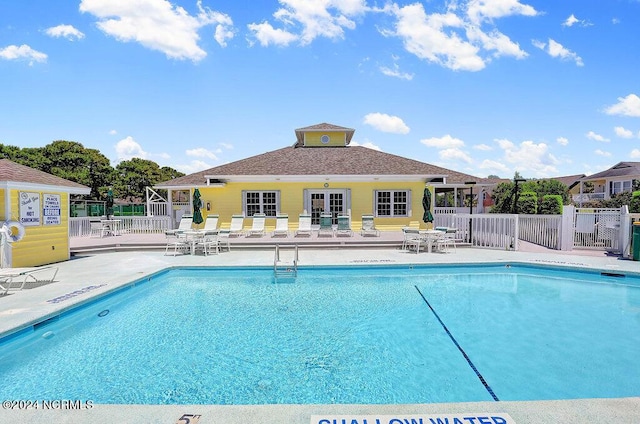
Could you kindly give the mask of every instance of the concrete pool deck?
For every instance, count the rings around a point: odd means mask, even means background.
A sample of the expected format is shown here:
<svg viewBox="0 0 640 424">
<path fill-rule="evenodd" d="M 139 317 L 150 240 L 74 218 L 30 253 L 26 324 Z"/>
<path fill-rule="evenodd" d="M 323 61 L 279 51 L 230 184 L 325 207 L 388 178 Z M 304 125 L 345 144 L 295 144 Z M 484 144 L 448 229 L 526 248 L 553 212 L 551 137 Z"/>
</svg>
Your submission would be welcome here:
<svg viewBox="0 0 640 424">
<path fill-rule="evenodd" d="M 199 423 L 296 423 L 310 423 L 312 415 L 334 416 L 359 415 L 380 416 L 420 414 L 483 413 L 508 413 L 515 423 L 574 423 L 595 422 L 640 423 L 640 397 L 620 399 L 593 399 L 527 402 L 488 402 L 406 405 L 264 405 L 242 406 L 198 405 L 93 405 L 90 409 L 74 410 L 57 409 L 49 410 L 29 410 L 6 409 L 0 410 L 0 422 L 42 423 L 46 421 L 60 423 L 178 423 L 183 414 L 200 415 Z M 184 266 L 273 266 L 274 250 L 266 247 L 258 249 L 238 249 L 211 256 L 164 256 L 164 250 L 122 251 L 80 254 L 69 261 L 57 264 L 59 271 L 54 283 L 28 290 L 22 290 L 0 298 L 0 335 L 6 335 L 16 328 L 29 326 L 65 311 L 96 296 L 116 289 L 169 267 Z M 372 265 L 476 263 L 524 263 L 592 269 L 620 273 L 640 273 L 639 263 L 607 255 L 603 252 L 583 251 L 559 254 L 555 251 L 505 251 L 459 247 L 456 253 L 408 253 L 392 247 L 350 248 L 307 246 L 300 249 L 299 266 L 328 265 Z M 283 247 L 281 254 L 283 260 L 292 254 L 292 248 Z"/>
</svg>

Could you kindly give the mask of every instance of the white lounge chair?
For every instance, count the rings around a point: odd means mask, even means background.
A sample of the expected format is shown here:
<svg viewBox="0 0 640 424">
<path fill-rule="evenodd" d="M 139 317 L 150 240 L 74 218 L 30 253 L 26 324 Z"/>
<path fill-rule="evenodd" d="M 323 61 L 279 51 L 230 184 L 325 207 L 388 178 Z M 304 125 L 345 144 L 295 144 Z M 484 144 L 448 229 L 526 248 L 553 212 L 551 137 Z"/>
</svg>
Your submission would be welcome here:
<svg viewBox="0 0 640 424">
<path fill-rule="evenodd" d="M 289 233 L 288 214 L 278 214 L 276 217 L 276 227 L 272 233 L 272 237 L 285 235 L 283 236 L 288 237 Z"/>
<path fill-rule="evenodd" d="M 230 225 L 229 232 L 229 236 L 240 236 L 244 234 L 243 225 L 244 227 L 244 215 L 238 214 L 236 215 L 232 215 L 231 223 Z"/>
<path fill-rule="evenodd" d="M 362 215 L 362 220 L 361 235 L 364 236 L 372 235 L 375 236 L 379 236 L 380 234 L 379 230 L 375 228 L 374 219 L 374 215 Z"/>
<path fill-rule="evenodd" d="M 251 229 L 248 230 L 247 235 L 248 237 L 253 236 L 262 237 L 265 233 L 265 224 L 266 214 L 254 214 L 253 216 Z"/>
<path fill-rule="evenodd" d="M 18 291 L 23 289 L 27 286 L 31 286 L 36 287 L 54 282 L 58 271 L 58 267 L 44 266 L 46 267 L 34 268 L 10 268 L 0 269 L 0 296 L 7 295 L 10 290 Z"/>
<path fill-rule="evenodd" d="M 347 236 L 351 237 L 353 233 L 350 224 L 350 217 L 346 215 L 339 215 L 337 218 L 338 222 L 336 232 L 335 230 L 336 236 Z"/>
<path fill-rule="evenodd" d="M 165 231 L 165 235 L 169 236 L 174 235 L 174 236 L 184 232 L 192 229 L 193 218 L 192 215 L 182 215 L 178 228 Z"/>
<path fill-rule="evenodd" d="M 216 215 L 207 215 L 203 229 L 205 233 L 209 232 L 213 233 L 218 231 L 218 227 L 219 215 L 215 214 Z"/>
<path fill-rule="evenodd" d="M 312 230 L 311 225 L 312 219 L 310 214 L 299 214 L 298 228 L 295 232 L 294 236 L 302 235 L 306 235 L 311 236 L 312 234 Z"/>
</svg>

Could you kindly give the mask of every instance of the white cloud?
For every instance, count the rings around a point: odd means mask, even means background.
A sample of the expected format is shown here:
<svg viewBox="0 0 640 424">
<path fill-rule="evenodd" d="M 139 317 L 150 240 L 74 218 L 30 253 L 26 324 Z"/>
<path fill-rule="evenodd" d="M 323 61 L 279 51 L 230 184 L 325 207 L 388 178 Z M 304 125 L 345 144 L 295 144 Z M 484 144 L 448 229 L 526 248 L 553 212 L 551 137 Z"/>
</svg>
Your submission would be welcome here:
<svg viewBox="0 0 640 424">
<path fill-rule="evenodd" d="M 589 131 L 586 135 L 587 138 L 595 141 L 606 142 L 610 142 L 610 139 L 608 139 L 599 134 L 596 133 L 592 131 Z"/>
<path fill-rule="evenodd" d="M 609 152 L 603 151 L 599 149 L 596 149 L 594 152 L 595 154 L 606 157 L 610 157 L 611 155 L 611 153 Z"/>
<path fill-rule="evenodd" d="M 382 151 L 382 149 L 377 145 L 376 145 L 369 141 L 366 141 L 362 143 L 357 142 L 352 140 L 350 143 L 350 146 L 360 146 L 368 148 L 374 150 L 378 151 Z"/>
<path fill-rule="evenodd" d="M 64 37 L 71 41 L 81 39 L 85 37 L 85 34 L 75 28 L 71 25 L 60 25 L 48 28 L 45 32 L 48 35 L 55 38 Z"/>
<path fill-rule="evenodd" d="M 630 153 L 630 157 L 635 159 L 639 159 L 640 157 L 640 149 L 633 149 Z"/>
<path fill-rule="evenodd" d="M 441 149 L 449 148 L 450 149 L 455 148 L 459 148 L 465 145 L 463 141 L 457 138 L 452 137 L 452 136 L 448 134 L 440 138 L 435 138 L 423 139 L 419 141 L 427 147 L 433 147 Z"/>
<path fill-rule="evenodd" d="M 569 140 L 567 138 L 563 137 L 558 137 L 556 140 L 559 145 L 565 146 L 569 144 Z"/>
<path fill-rule="evenodd" d="M 511 171 L 504 163 L 492 160 L 486 159 L 481 162 L 479 166 L 480 169 L 492 171 L 497 171 L 494 173 L 510 174 Z"/>
<path fill-rule="evenodd" d="M 193 149 L 189 149 L 185 152 L 187 156 L 190 156 L 202 158 L 208 158 L 214 160 L 218 160 L 217 156 L 212 152 L 204 148 L 197 148 Z"/>
<path fill-rule="evenodd" d="M 630 130 L 625 129 L 624 127 L 618 126 L 614 127 L 614 131 L 617 136 L 623 138 L 633 138 L 633 132 Z"/>
<path fill-rule="evenodd" d="M 333 39 L 344 39 L 344 29 L 355 29 L 356 25 L 352 18 L 364 13 L 368 10 L 364 0 L 325 0 L 319 1 L 297 0 L 279 0 L 282 7 L 273 14 L 274 18 L 285 26 L 286 30 L 274 28 L 270 23 L 266 22 L 259 24 L 253 23 L 248 25 L 249 29 L 264 47 L 270 44 L 285 46 L 294 41 L 299 41 L 301 45 L 307 45 L 317 38 L 322 37 Z"/>
<path fill-rule="evenodd" d="M 544 143 L 537 144 L 532 141 L 527 141 L 521 142 L 519 146 L 508 140 L 504 139 L 495 140 L 504 152 L 504 162 L 512 165 L 512 167 L 522 173 L 524 172 L 531 173 L 538 177 L 547 177 L 558 174 L 558 170 L 556 166 L 560 164 L 559 160 L 549 152 L 548 146 Z"/>
<path fill-rule="evenodd" d="M 186 174 L 190 174 L 208 169 L 214 166 L 204 161 L 198 160 L 194 160 L 187 164 L 182 164 L 178 165 L 173 169 L 175 169 Z"/>
<path fill-rule="evenodd" d="M 376 129 L 383 132 L 401 134 L 405 134 L 409 133 L 410 129 L 403 121 L 400 117 L 379 113 L 369 113 L 364 118 L 364 123 L 370 125 Z"/>
<path fill-rule="evenodd" d="M 196 16 L 189 15 L 182 7 L 172 5 L 168 0 L 135 0 L 123 1 L 101 0 L 82 0 L 79 8 L 82 13 L 90 13 L 99 19 L 97 25 L 99 29 L 120 41 L 126 42 L 135 41 L 147 48 L 162 52 L 169 58 L 181 60 L 187 59 L 196 62 L 203 59 L 208 54 L 198 46 L 199 36 L 197 31 L 210 24 L 216 27 L 214 39 L 224 48 L 227 40 L 233 37 L 232 27 L 233 23 L 229 16 L 203 7 L 201 0 L 197 2 L 198 12 Z"/>
<path fill-rule="evenodd" d="M 479 150 L 484 151 L 488 151 L 492 150 L 492 147 L 488 145 L 484 144 L 477 144 L 479 145 L 474 145 L 473 148 Z"/>
<path fill-rule="evenodd" d="M 571 14 L 562 24 L 562 26 L 569 27 L 573 27 L 571 26 L 578 24 L 579 26 L 586 27 L 591 26 L 593 25 L 589 22 L 585 20 L 581 20 L 575 17 L 575 15 Z"/>
<path fill-rule="evenodd" d="M 233 145 L 228 143 L 227 143 L 222 142 L 218 143 L 221 147 L 227 150 L 229 150 L 233 149 Z"/>
<path fill-rule="evenodd" d="M 620 23 L 620 20 L 617 18 L 612 18 L 612 24 L 614 24 L 615 25 Z"/>
<path fill-rule="evenodd" d="M 109 131 L 109 135 L 116 135 L 118 134 L 116 130 L 114 129 L 113 129 Z"/>
<path fill-rule="evenodd" d="M 624 98 L 620 97 L 618 99 L 618 103 L 614 105 L 610 106 L 605 109 L 605 113 L 611 115 L 619 115 L 633 117 L 640 117 L 640 98 L 635 94 L 630 94 Z"/>
<path fill-rule="evenodd" d="M 35 62 L 46 62 L 47 58 L 46 54 L 39 52 L 33 49 L 29 46 L 24 44 L 20 46 L 12 45 L 0 49 L 0 59 L 11 60 L 19 60 L 23 59 L 28 60 L 32 65 L 34 61 Z"/>
<path fill-rule="evenodd" d="M 115 146 L 118 161 L 129 160 L 135 157 L 144 159 L 148 158 L 149 154 L 142 149 L 141 145 L 136 142 L 131 136 L 127 136 L 127 137 L 117 142 Z"/>
<path fill-rule="evenodd" d="M 467 14 L 472 22 L 477 23 L 484 21 L 515 15 L 530 16 L 535 16 L 539 14 L 532 6 L 520 3 L 519 0 L 470 0 L 467 7 Z"/>
<path fill-rule="evenodd" d="M 473 26 L 468 28 L 466 33 L 468 38 L 470 41 L 480 43 L 485 50 L 494 51 L 494 57 L 499 57 L 503 55 L 514 57 L 518 59 L 522 59 L 528 56 L 526 52 L 522 50 L 518 44 L 513 42 L 510 38 L 496 30 L 494 30 L 487 34 L 478 27 Z"/>
<path fill-rule="evenodd" d="M 451 161 L 454 160 L 459 160 L 463 161 L 467 163 L 472 163 L 472 159 L 468 154 L 461 150 L 457 148 L 447 148 L 439 151 L 439 157 L 443 160 Z"/>
<path fill-rule="evenodd" d="M 380 70 L 384 75 L 407 80 L 412 80 L 414 75 L 408 73 L 400 72 L 399 68 L 400 67 L 396 64 L 395 63 L 393 69 L 386 67 L 382 66 L 379 68 Z"/>
<path fill-rule="evenodd" d="M 562 60 L 573 60 L 576 64 L 576 65 L 581 67 L 584 66 L 583 60 L 576 53 L 571 51 L 563 46 L 559 43 L 550 38 L 548 44 L 541 42 L 537 40 L 532 40 L 532 44 L 536 47 L 542 50 L 547 52 L 551 57 L 558 58 Z"/>
<path fill-rule="evenodd" d="M 267 22 L 264 22 L 260 24 L 250 24 L 247 26 L 250 31 L 252 31 L 260 44 L 265 47 L 272 44 L 278 46 L 287 46 L 298 39 L 297 35 L 281 29 L 277 29 Z"/>
</svg>

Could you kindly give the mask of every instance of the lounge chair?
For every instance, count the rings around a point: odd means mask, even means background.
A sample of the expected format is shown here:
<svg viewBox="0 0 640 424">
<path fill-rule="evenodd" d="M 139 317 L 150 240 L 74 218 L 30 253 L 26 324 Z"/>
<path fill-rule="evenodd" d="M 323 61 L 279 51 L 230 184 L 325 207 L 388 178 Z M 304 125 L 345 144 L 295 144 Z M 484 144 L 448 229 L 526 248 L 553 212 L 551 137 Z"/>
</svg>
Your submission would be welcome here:
<svg viewBox="0 0 640 424">
<path fill-rule="evenodd" d="M 380 234 L 379 230 L 375 228 L 374 219 L 374 215 L 362 215 L 362 222 L 361 235 L 364 236 L 372 235 L 375 236 L 379 236 Z"/>
<path fill-rule="evenodd" d="M 203 230 L 205 233 L 217 233 L 218 231 L 218 227 L 219 215 L 215 214 L 216 215 L 207 215 L 207 216 Z"/>
<path fill-rule="evenodd" d="M 265 233 L 265 224 L 266 214 L 254 214 L 253 216 L 251 229 L 248 230 L 247 235 L 248 237 L 253 236 L 262 237 Z"/>
<path fill-rule="evenodd" d="M 339 215 L 337 218 L 338 222 L 336 232 L 335 230 L 336 236 L 347 236 L 351 237 L 353 234 L 350 224 L 350 217 L 345 215 Z"/>
<path fill-rule="evenodd" d="M 231 223 L 230 225 L 229 232 L 229 236 L 240 236 L 244 234 L 243 225 L 244 227 L 244 215 L 239 214 L 237 215 L 232 215 Z"/>
<path fill-rule="evenodd" d="M 184 232 L 192 229 L 193 218 L 192 215 L 182 215 L 178 228 L 165 231 L 165 235 L 169 236 L 173 235 L 177 235 Z"/>
<path fill-rule="evenodd" d="M 18 291 L 23 289 L 27 286 L 31 286 L 36 287 L 54 282 L 58 271 L 58 267 L 46 266 L 48 267 L 34 268 L 6 268 L 0 270 L 0 296 L 7 295 L 10 290 Z"/>
<path fill-rule="evenodd" d="M 272 233 L 272 237 L 285 235 L 283 236 L 288 237 L 289 233 L 288 214 L 278 214 L 276 217 L 276 227 Z"/>
<path fill-rule="evenodd" d="M 326 234 L 332 237 L 333 237 L 334 233 L 334 231 L 332 223 L 332 215 L 330 214 L 326 214 L 322 213 L 320 217 L 320 226 L 318 232 L 318 236 L 321 236 Z"/>
<path fill-rule="evenodd" d="M 294 236 L 302 235 L 306 235 L 311 236 L 312 232 L 311 223 L 312 219 L 310 214 L 299 214 L 298 228 L 295 232 Z"/>
</svg>

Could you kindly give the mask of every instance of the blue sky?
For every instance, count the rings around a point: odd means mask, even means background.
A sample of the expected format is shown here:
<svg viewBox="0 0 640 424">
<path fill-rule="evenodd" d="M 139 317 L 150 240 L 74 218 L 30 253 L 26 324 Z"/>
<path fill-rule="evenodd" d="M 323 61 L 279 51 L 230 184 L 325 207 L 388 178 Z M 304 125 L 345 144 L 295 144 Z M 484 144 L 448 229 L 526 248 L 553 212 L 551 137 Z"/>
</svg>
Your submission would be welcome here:
<svg viewBox="0 0 640 424">
<path fill-rule="evenodd" d="M 323 0 L 60 0 L 0 1 L 0 143 L 25 147 L 41 147 L 55 140 L 71 140 L 99 150 L 116 163 L 137 156 L 190 173 L 290 145 L 295 141 L 294 129 L 324 122 L 356 129 L 353 143 L 478 176 L 512 177 L 516 170 L 528 179 L 597 172 L 624 160 L 640 161 L 640 0 L 437 0 L 419 1 Z"/>
</svg>

